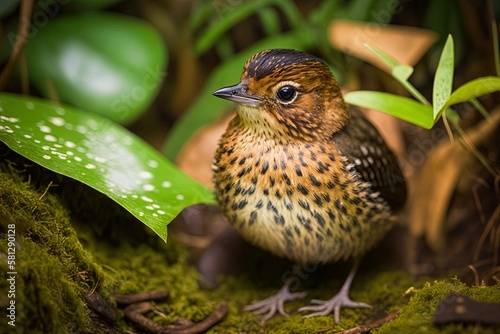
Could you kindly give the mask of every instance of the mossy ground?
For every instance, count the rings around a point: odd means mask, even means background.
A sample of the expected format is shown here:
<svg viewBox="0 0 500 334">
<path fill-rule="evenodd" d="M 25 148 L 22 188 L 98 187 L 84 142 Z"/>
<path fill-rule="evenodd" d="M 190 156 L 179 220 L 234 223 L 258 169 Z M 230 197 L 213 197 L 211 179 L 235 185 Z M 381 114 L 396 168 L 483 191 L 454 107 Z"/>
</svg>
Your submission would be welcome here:
<svg viewBox="0 0 500 334">
<path fill-rule="evenodd" d="M 80 185 L 68 192 L 59 188 L 42 186 L 24 173 L 23 177 L 7 164 L 0 164 L 0 212 L 2 231 L 10 224 L 16 224 L 16 240 L 20 247 L 16 250 L 16 328 L 9 326 L 5 317 L 0 322 L 0 333 L 109 333 L 112 327 L 132 329 L 131 325 L 122 319 L 120 311 L 117 323 L 112 325 L 96 320 L 95 315 L 87 306 L 84 295 L 94 290 L 115 307 L 110 298 L 114 294 L 127 294 L 167 288 L 170 292 L 169 300 L 155 304 L 160 313 L 151 316 L 157 321 L 165 324 L 174 322 L 181 316 L 198 322 L 216 309 L 220 303 L 229 302 L 229 313 L 221 323 L 211 329 L 209 333 L 330 333 L 373 321 L 395 311 L 401 312 L 398 318 L 373 332 L 382 333 L 500 333 L 500 328 L 453 325 L 437 328 L 431 324 L 431 319 L 440 301 L 453 292 L 463 293 L 479 301 L 500 302 L 500 285 L 489 287 L 468 287 L 455 278 L 428 283 L 423 280 L 415 282 L 403 271 L 369 269 L 360 272 L 353 284 L 351 295 L 352 299 L 371 303 L 372 309 L 346 309 L 341 312 L 341 324 L 335 324 L 332 316 L 305 319 L 292 311 L 306 304 L 307 300 L 291 302 L 286 307 L 292 315 L 288 318 L 277 316 L 261 326 L 260 318 L 241 310 L 249 302 L 267 297 L 279 288 L 280 276 L 286 268 L 257 260 L 247 259 L 249 270 L 244 275 L 221 277 L 219 286 L 212 290 L 200 288 L 198 272 L 188 264 L 187 249 L 172 234 L 166 245 L 140 223 L 103 198 L 93 201 L 88 196 L 101 196 Z M 308 298 L 328 299 L 341 285 L 347 272 L 343 265 L 327 268 L 319 268 L 302 280 L 299 289 L 309 291 Z M 5 255 L 7 251 L 6 238 L 4 234 L 0 244 L 2 259 L 0 265 L 4 272 L 8 271 Z M 6 292 L 0 296 L 0 305 L 5 311 L 8 301 Z M 0 280 L 1 291 L 8 291 L 7 281 Z M 78 202 L 68 210 L 68 199 Z M 411 293 L 405 293 L 410 287 L 414 287 Z"/>
</svg>

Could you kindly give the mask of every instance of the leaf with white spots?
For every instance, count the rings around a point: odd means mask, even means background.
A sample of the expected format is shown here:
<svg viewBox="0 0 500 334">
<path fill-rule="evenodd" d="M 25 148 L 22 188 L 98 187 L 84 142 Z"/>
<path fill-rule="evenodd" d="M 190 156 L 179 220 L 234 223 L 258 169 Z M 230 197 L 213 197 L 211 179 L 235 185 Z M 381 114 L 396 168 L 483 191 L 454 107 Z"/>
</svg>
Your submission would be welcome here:
<svg viewBox="0 0 500 334">
<path fill-rule="evenodd" d="M 199 203 L 215 203 L 211 191 L 185 175 L 157 151 L 140 139 L 119 125 L 103 117 L 72 108 L 55 106 L 42 99 L 5 93 L 0 93 L 0 140 L 16 152 L 44 167 L 84 183 L 107 195 L 121 205 L 157 233 L 162 239 L 166 240 L 168 223 L 185 207 Z"/>
</svg>

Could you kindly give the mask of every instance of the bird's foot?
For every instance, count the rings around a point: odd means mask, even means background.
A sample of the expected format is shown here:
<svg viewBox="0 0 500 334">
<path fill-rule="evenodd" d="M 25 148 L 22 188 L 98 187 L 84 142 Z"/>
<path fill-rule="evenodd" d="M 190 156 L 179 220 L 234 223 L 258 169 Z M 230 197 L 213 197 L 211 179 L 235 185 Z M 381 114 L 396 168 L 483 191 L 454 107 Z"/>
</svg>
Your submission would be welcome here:
<svg viewBox="0 0 500 334">
<path fill-rule="evenodd" d="M 317 316 L 322 316 L 327 315 L 334 311 L 334 318 L 336 323 L 340 323 L 340 311 L 342 307 L 355 308 L 370 308 L 370 305 L 362 302 L 355 302 L 350 299 L 348 295 L 348 291 L 341 290 L 339 293 L 329 300 L 317 300 L 315 299 L 311 300 L 311 304 L 318 304 L 316 305 L 312 305 L 299 308 L 298 312 L 305 311 L 312 311 L 313 313 L 308 314 L 303 317 L 306 318 Z"/>
<path fill-rule="evenodd" d="M 283 316 L 289 317 L 289 314 L 285 312 L 284 307 L 284 302 L 303 298 L 306 296 L 306 292 L 302 292 L 294 293 L 290 292 L 289 287 L 289 282 L 285 282 L 285 284 L 278 293 L 268 298 L 254 303 L 246 306 L 244 309 L 247 311 L 250 311 L 256 315 L 265 314 L 261 320 L 261 324 L 273 317 L 277 312 Z"/>
</svg>

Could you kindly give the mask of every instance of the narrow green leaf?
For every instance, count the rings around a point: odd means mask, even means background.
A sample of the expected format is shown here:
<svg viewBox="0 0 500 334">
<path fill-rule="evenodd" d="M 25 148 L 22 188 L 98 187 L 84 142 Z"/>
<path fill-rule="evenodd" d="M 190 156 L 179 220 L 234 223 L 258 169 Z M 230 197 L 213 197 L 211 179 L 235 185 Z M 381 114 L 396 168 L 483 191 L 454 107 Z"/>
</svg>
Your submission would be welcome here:
<svg viewBox="0 0 500 334">
<path fill-rule="evenodd" d="M 388 54 L 381 50 L 371 45 L 366 43 L 365 46 L 366 47 L 381 59 L 386 65 L 390 67 L 391 71 L 396 67 L 396 66 L 401 65 L 397 60 Z"/>
<path fill-rule="evenodd" d="M 448 108 L 445 113 L 445 117 L 449 120 L 454 124 L 459 124 L 460 119 L 460 115 L 452 108 Z M 436 122 L 437 120 L 437 119 L 433 121 Z"/>
<path fill-rule="evenodd" d="M 323 1 L 313 8 L 311 10 L 307 19 L 307 20 L 312 26 L 325 27 L 332 23 L 332 19 L 340 17 L 345 18 L 345 14 L 346 8 L 341 4 L 342 0 L 331 0 L 327 1 Z"/>
<path fill-rule="evenodd" d="M 477 98 L 473 98 L 469 101 L 474 108 L 479 111 L 480 114 L 487 120 L 491 120 L 491 116 L 485 108 L 480 102 Z"/>
<path fill-rule="evenodd" d="M 455 104 L 465 102 L 477 97 L 491 93 L 496 91 L 500 91 L 500 77 L 490 76 L 475 79 L 464 84 L 455 90 L 450 96 L 447 100 L 445 104 L 441 107 L 438 114 L 435 118 L 437 120 L 444 110 Z"/>
<path fill-rule="evenodd" d="M 214 2 L 210 2 L 198 1 L 196 6 L 193 6 L 192 9 L 188 24 L 189 28 L 194 31 L 200 28 L 209 18 L 213 16 L 214 8 L 217 12 L 219 5 Z"/>
<path fill-rule="evenodd" d="M 213 195 L 210 191 L 184 174 L 152 147 L 122 127 L 104 117 L 72 108 L 55 106 L 46 100 L 25 96 L 4 93 L 0 93 L 0 140 L 14 151 L 46 168 L 79 181 L 103 193 L 118 203 L 158 234 L 162 239 L 166 240 L 168 223 L 185 207 L 198 203 L 214 203 Z"/>
<path fill-rule="evenodd" d="M 355 20 L 362 21 L 375 22 L 380 25 L 387 23 L 391 18 L 393 13 L 391 11 L 394 6 L 394 2 L 390 0 L 352 0 L 344 3 L 343 7 L 347 10 L 343 17 L 345 19 Z"/>
<path fill-rule="evenodd" d="M 412 66 L 400 64 L 395 66 L 392 70 L 392 76 L 401 82 L 406 81 L 407 81 L 409 77 L 410 77 L 414 70 Z"/>
<path fill-rule="evenodd" d="M 402 64 L 394 58 L 388 54 L 381 50 L 375 47 L 365 43 L 365 47 L 366 47 L 381 59 L 386 65 L 390 67 L 392 76 L 401 83 L 406 82 L 413 72 L 414 68 L 410 65 Z"/>
<path fill-rule="evenodd" d="M 500 58 L 499 41 L 496 20 L 493 18 L 491 21 L 492 36 L 493 46 L 494 58 L 496 73 L 497 76 L 500 76 Z"/>
<path fill-rule="evenodd" d="M 434 123 L 432 116 L 432 108 L 428 106 L 408 98 L 387 93 L 371 91 L 356 91 L 347 93 L 344 97 L 346 102 L 353 105 L 381 111 L 394 116 L 411 123 L 427 129 L 430 129 Z"/>
<path fill-rule="evenodd" d="M 386 65 L 390 67 L 392 76 L 414 97 L 423 104 L 431 106 L 426 98 L 408 81 L 409 76 L 413 73 L 413 67 L 399 63 L 397 60 L 383 51 L 375 47 L 365 43 L 365 46 L 381 59 Z"/>
<path fill-rule="evenodd" d="M 220 37 L 227 31 L 237 23 L 243 20 L 254 13 L 256 9 L 274 2 L 276 0 L 257 0 L 250 2 L 235 3 L 225 2 L 214 2 L 215 16 L 210 16 L 213 20 L 210 25 L 202 32 L 200 37 L 196 40 L 195 39 L 194 48 L 196 54 L 202 54 L 215 44 Z"/>
<path fill-rule="evenodd" d="M 274 8 L 270 7 L 265 7 L 258 11 L 258 14 L 261 24 L 266 35 L 271 35 L 276 34 L 280 32 L 280 20 L 279 15 Z"/>
<path fill-rule="evenodd" d="M 450 34 L 443 48 L 436 71 L 433 86 L 433 113 L 435 120 L 440 110 L 449 98 L 452 91 L 452 87 L 454 71 L 454 45 L 452 36 Z"/>
<path fill-rule="evenodd" d="M 288 21 L 293 28 L 304 26 L 304 22 L 295 4 L 290 0 L 253 0 L 255 1 L 235 2 L 233 4 L 230 2 L 218 1 L 214 2 L 215 18 L 209 27 L 203 31 L 201 35 L 195 42 L 194 49 L 197 54 L 202 54 L 208 50 L 222 36 L 233 26 L 253 14 L 260 9 L 265 7 L 274 5 L 282 9 Z"/>
</svg>

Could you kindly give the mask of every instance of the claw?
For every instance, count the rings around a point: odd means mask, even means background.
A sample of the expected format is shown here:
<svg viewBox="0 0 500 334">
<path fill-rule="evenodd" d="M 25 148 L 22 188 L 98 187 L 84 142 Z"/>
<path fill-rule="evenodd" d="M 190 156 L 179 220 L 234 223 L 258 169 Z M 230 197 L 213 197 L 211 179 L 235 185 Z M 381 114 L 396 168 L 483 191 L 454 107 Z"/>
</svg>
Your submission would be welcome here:
<svg viewBox="0 0 500 334">
<path fill-rule="evenodd" d="M 340 323 L 340 311 L 342 307 L 355 308 L 367 308 L 371 307 L 370 305 L 362 302 L 354 302 L 347 296 L 341 293 L 339 293 L 331 299 L 326 301 L 322 300 L 312 300 L 311 303 L 314 304 L 320 304 L 318 305 L 301 307 L 298 311 L 313 311 L 313 313 L 308 314 L 302 317 L 307 318 L 318 316 L 324 316 L 334 312 L 334 318 L 336 323 Z"/>
<path fill-rule="evenodd" d="M 285 317 L 289 317 L 289 314 L 285 311 L 284 307 L 284 303 L 287 301 L 304 298 L 306 296 L 306 292 L 292 293 L 289 290 L 290 282 L 285 282 L 284 286 L 280 290 L 278 293 L 266 299 L 254 303 L 246 306 L 243 308 L 247 311 L 252 311 L 254 314 L 259 315 L 266 313 L 261 320 L 261 324 L 273 317 L 277 312 Z"/>
<path fill-rule="evenodd" d="M 355 308 L 367 308 L 371 307 L 370 305 L 362 302 L 356 302 L 352 301 L 349 297 L 349 292 L 351 284 L 359 264 L 359 259 L 354 265 L 339 293 L 329 300 L 321 300 L 315 299 L 311 300 L 311 304 L 316 304 L 299 308 L 298 312 L 305 311 L 312 311 L 313 313 L 308 314 L 302 317 L 307 318 L 317 316 L 324 316 L 330 314 L 333 310 L 335 322 L 338 323 L 340 322 L 340 311 L 342 307 Z"/>
</svg>

